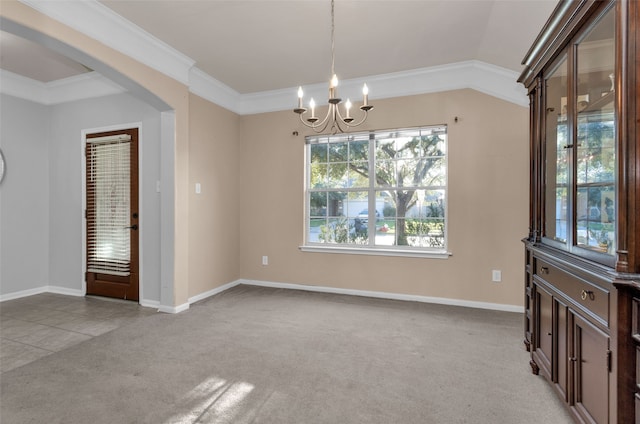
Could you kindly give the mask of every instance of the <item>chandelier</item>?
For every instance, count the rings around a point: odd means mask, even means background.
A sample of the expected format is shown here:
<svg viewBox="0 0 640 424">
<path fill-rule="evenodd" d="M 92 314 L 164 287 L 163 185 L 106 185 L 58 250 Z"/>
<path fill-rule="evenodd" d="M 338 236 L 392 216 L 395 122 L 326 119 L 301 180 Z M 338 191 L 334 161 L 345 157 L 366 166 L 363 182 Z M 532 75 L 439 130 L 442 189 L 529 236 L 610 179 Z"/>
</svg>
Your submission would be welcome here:
<svg viewBox="0 0 640 424">
<path fill-rule="evenodd" d="M 303 92 L 302 87 L 298 87 L 298 107 L 292 110 L 299 115 L 302 123 L 306 126 L 312 129 L 317 133 L 323 133 L 329 125 L 332 133 L 343 132 L 351 127 L 355 127 L 360 125 L 365 122 L 369 111 L 374 107 L 368 104 L 368 88 L 365 83 L 363 87 L 363 103 L 359 108 L 364 112 L 361 120 L 355 123 L 353 122 L 355 118 L 351 116 L 351 109 L 353 105 L 349 99 L 345 102 L 344 107 L 345 116 L 341 114 L 339 106 L 343 100 L 337 96 L 338 79 L 335 73 L 334 65 L 335 61 L 334 34 L 335 30 L 334 17 L 334 0 L 331 0 L 331 71 L 332 77 L 329 83 L 329 91 L 328 108 L 326 116 L 321 120 L 315 114 L 315 102 L 312 97 L 309 103 L 311 111 L 311 116 L 304 118 L 307 109 L 303 107 Z"/>
</svg>

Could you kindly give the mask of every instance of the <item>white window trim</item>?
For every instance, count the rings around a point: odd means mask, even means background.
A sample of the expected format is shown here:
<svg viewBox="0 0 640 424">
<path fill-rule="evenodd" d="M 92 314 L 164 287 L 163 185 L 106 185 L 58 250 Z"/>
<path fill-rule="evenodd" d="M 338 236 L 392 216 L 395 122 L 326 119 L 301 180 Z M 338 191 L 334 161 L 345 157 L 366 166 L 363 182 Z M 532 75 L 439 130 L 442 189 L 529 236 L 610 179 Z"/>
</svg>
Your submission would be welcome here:
<svg viewBox="0 0 640 424">
<path fill-rule="evenodd" d="M 448 244 L 448 231 L 445 232 L 445 249 L 426 249 L 417 247 L 409 248 L 405 246 L 389 247 L 385 246 L 361 245 L 357 245 L 314 243 L 307 240 L 309 233 L 310 226 L 309 215 L 309 199 L 310 193 L 308 189 L 310 170 L 308 163 L 309 148 L 306 144 L 304 157 L 305 163 L 305 180 L 304 185 L 305 189 L 304 204 L 304 243 L 298 247 L 301 252 L 318 253 L 341 254 L 348 254 L 378 256 L 404 257 L 437 259 L 447 259 L 454 254 L 447 250 Z M 446 178 L 445 186 L 447 207 L 445 209 L 445 220 L 448 229 L 449 222 L 448 217 L 449 181 L 449 152 L 448 127 L 447 129 L 447 152 L 445 156 Z M 429 127 L 438 125 L 424 125 L 415 128 Z M 383 130 L 370 130 L 369 132 L 377 132 Z M 369 148 L 373 151 L 373 146 Z"/>
<path fill-rule="evenodd" d="M 383 256 L 408 257 L 439 259 L 447 259 L 454 254 L 445 250 L 436 250 L 402 249 L 376 248 L 370 247 L 351 247 L 343 245 L 327 244 L 315 244 L 311 245 L 303 245 L 298 247 L 303 252 L 326 253 L 349 254 Z"/>
</svg>

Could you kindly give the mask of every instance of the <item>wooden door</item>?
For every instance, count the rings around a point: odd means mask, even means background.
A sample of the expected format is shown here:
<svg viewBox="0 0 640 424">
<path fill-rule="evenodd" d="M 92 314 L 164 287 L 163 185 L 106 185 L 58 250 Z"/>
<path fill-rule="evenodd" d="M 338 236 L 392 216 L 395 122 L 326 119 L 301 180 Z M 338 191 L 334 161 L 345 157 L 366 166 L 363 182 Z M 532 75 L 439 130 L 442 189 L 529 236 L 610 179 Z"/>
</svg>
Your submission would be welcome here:
<svg viewBox="0 0 640 424">
<path fill-rule="evenodd" d="M 139 245 L 138 184 L 138 129 L 130 129 L 86 135 L 86 194 L 87 208 L 85 212 L 87 241 L 86 248 L 86 272 L 87 294 L 97 295 L 139 301 L 139 278 L 138 249 Z"/>
<path fill-rule="evenodd" d="M 553 300 L 552 295 L 538 284 L 534 284 L 535 290 L 535 314 L 534 330 L 535 334 L 534 341 L 534 349 L 532 353 L 532 357 L 545 377 L 551 380 L 552 376 L 553 340 Z"/>
<path fill-rule="evenodd" d="M 554 347 L 553 370 L 553 380 L 556 389 L 564 401 L 568 403 L 569 390 L 571 378 L 569 364 L 570 335 L 568 312 L 569 308 L 561 301 L 554 297 L 553 300 L 554 313 L 553 340 Z"/>
<path fill-rule="evenodd" d="M 574 376 L 575 381 L 572 407 L 583 422 L 603 424 L 609 422 L 609 379 L 611 355 L 609 348 L 609 337 L 587 321 L 572 313 L 574 346 L 574 356 L 570 359 L 574 364 L 575 369 Z"/>
</svg>

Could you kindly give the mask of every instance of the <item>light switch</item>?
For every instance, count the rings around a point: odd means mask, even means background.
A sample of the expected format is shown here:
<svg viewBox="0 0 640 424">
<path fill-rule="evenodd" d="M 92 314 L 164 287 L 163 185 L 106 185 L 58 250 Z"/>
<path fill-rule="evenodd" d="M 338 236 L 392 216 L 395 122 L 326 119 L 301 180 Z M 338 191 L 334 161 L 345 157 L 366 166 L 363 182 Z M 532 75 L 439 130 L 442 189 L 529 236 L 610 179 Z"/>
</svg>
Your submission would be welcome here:
<svg viewBox="0 0 640 424">
<path fill-rule="evenodd" d="M 201 185 L 200 183 L 196 183 L 195 186 L 195 192 L 196 194 L 200 194 L 201 192 Z"/>
</svg>

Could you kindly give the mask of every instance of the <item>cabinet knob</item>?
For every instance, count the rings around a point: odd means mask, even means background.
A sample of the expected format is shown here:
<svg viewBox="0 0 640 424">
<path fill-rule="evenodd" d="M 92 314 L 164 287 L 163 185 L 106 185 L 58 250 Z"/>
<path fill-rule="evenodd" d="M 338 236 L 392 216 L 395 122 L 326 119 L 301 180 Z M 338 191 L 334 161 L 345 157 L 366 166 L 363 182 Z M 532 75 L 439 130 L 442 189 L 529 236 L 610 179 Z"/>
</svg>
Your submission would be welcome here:
<svg viewBox="0 0 640 424">
<path fill-rule="evenodd" d="M 549 268 L 547 267 L 542 266 L 540 269 L 540 273 L 543 274 L 548 274 L 549 272 Z"/>
<path fill-rule="evenodd" d="M 572 362 L 576 362 L 577 360 L 577 358 L 575 357 L 571 357 L 568 359 Z"/>
<path fill-rule="evenodd" d="M 581 298 L 583 301 L 588 299 L 590 300 L 594 300 L 595 298 L 594 292 L 589 290 L 582 290 L 581 293 Z"/>
</svg>

